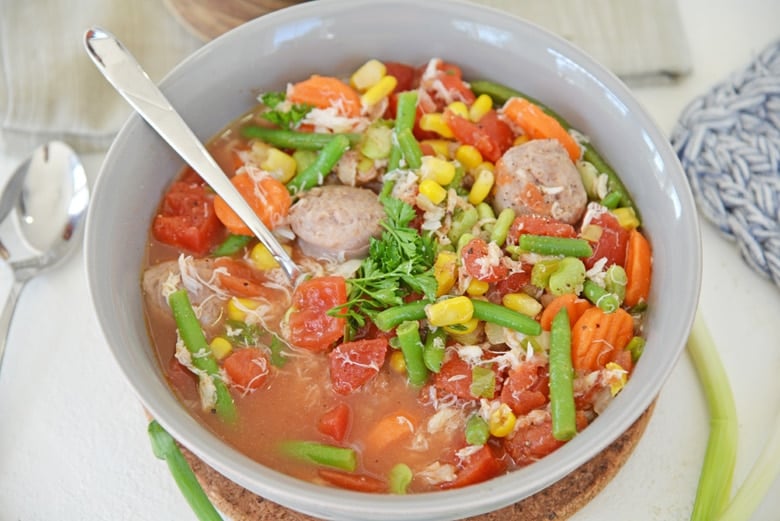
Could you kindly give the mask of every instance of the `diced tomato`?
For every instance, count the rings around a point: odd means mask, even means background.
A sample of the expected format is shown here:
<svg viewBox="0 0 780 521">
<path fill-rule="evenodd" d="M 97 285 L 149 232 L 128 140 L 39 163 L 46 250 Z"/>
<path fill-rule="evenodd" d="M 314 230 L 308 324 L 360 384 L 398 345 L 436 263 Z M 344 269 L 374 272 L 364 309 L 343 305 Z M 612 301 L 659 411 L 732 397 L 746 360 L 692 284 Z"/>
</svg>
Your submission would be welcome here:
<svg viewBox="0 0 780 521">
<path fill-rule="evenodd" d="M 494 163 L 500 159 L 504 152 L 512 146 L 514 138 L 513 130 L 504 122 L 500 120 L 495 110 L 489 111 L 476 123 L 460 116 L 449 110 L 444 110 L 444 119 L 458 141 L 473 146 L 478 149 L 484 158 Z"/>
<path fill-rule="evenodd" d="M 340 443 L 344 438 L 350 426 L 351 414 L 351 408 L 345 403 L 340 403 L 322 415 L 319 420 L 318 425 L 319 432 L 331 437 Z"/>
<path fill-rule="evenodd" d="M 577 232 L 573 226 L 567 223 L 558 220 L 550 216 L 535 214 L 525 214 L 516 217 L 511 226 L 507 236 L 507 243 L 511 245 L 516 245 L 521 234 L 527 234 L 573 238 L 577 236 Z"/>
<path fill-rule="evenodd" d="M 471 393 L 472 375 L 472 369 L 470 365 L 459 357 L 455 356 L 443 364 L 439 372 L 434 376 L 433 385 L 438 389 L 444 392 L 452 394 L 464 400 L 474 400 L 479 399 Z M 498 377 L 497 375 L 496 380 L 498 382 Z M 489 399 L 493 399 L 492 395 Z"/>
<path fill-rule="evenodd" d="M 492 263 L 488 264 L 489 258 L 489 247 L 487 242 L 483 238 L 475 237 L 464 246 L 461 253 L 462 262 L 468 274 L 475 279 L 489 283 L 496 282 L 505 278 L 508 273 L 508 269 L 499 257 L 497 265 Z"/>
<path fill-rule="evenodd" d="M 359 340 L 340 344 L 330 352 L 330 375 L 334 391 L 339 394 L 344 395 L 351 393 L 363 385 L 378 373 L 383 365 L 388 345 L 387 338 L 379 337 L 380 338 Z"/>
<path fill-rule="evenodd" d="M 326 469 L 319 469 L 318 473 L 321 478 L 330 483 L 339 487 L 360 492 L 377 493 L 386 492 L 388 488 L 387 484 L 381 480 L 364 474 L 349 473 L 336 470 Z"/>
<path fill-rule="evenodd" d="M 415 68 L 410 65 L 398 62 L 385 62 L 386 72 L 387 75 L 395 77 L 397 81 L 397 83 L 393 93 L 402 92 L 410 90 L 414 87 L 417 79 L 417 73 Z"/>
<path fill-rule="evenodd" d="M 554 438 L 552 431 L 552 420 L 548 419 L 537 424 L 532 424 L 518 429 L 511 438 L 504 438 L 504 447 L 517 465 L 524 466 L 534 462 L 553 452 L 565 443 Z M 576 423 L 578 432 L 583 430 L 587 425 L 587 419 L 581 411 L 577 411 Z"/>
<path fill-rule="evenodd" d="M 267 296 L 272 292 L 264 286 L 265 280 L 260 272 L 254 269 L 245 262 L 227 257 L 220 257 L 214 261 L 215 268 L 224 268 L 216 272 L 219 280 L 224 289 L 233 295 L 239 297 L 251 298 L 265 296 Z"/>
<path fill-rule="evenodd" d="M 327 314 L 331 309 L 341 307 L 346 303 L 347 293 L 345 278 L 338 276 L 327 276 L 313 278 L 305 281 L 298 285 L 293 295 L 292 311 L 289 316 L 290 341 L 295 345 L 315 351 L 326 351 L 338 340 L 342 337 L 346 323 L 344 318 L 331 316 Z"/>
<path fill-rule="evenodd" d="M 592 219 L 590 224 L 599 226 L 603 229 L 598 240 L 595 244 L 592 243 L 593 251 L 593 255 L 584 261 L 586 268 L 590 269 L 599 259 L 603 258 L 607 259 L 606 267 L 616 264 L 623 266 L 625 265 L 626 251 L 630 232 L 622 227 L 615 216 L 609 212 L 605 212 L 596 216 Z"/>
<path fill-rule="evenodd" d="M 507 379 L 503 383 L 500 399 L 510 407 L 516 415 L 524 415 L 534 409 L 544 406 L 548 400 L 548 389 L 549 379 L 544 368 L 526 363 L 509 372 Z"/>
<path fill-rule="evenodd" d="M 442 488 L 449 489 L 454 488 L 458 488 L 482 482 L 503 473 L 506 468 L 506 463 L 497 457 L 489 445 L 483 445 L 481 449 L 468 456 L 464 463 L 464 467 L 458 471 L 456 479 L 442 484 Z"/>
<path fill-rule="evenodd" d="M 263 385 L 269 373 L 269 362 L 267 357 L 263 351 L 257 348 L 241 348 L 230 354 L 223 362 L 223 367 L 228 376 L 233 384 L 243 389 L 256 389 Z"/>
<path fill-rule="evenodd" d="M 222 234 L 223 228 L 214 211 L 213 196 L 209 194 L 202 183 L 177 181 L 171 185 L 153 222 L 153 235 L 160 242 L 187 250 L 197 255 L 204 255 L 218 240 Z"/>
<path fill-rule="evenodd" d="M 504 295 L 511 293 L 516 293 L 521 291 L 524 287 L 530 283 L 530 267 L 527 271 L 517 272 L 513 272 L 503 279 L 491 286 L 486 295 L 487 299 L 493 303 L 501 303 Z"/>
</svg>

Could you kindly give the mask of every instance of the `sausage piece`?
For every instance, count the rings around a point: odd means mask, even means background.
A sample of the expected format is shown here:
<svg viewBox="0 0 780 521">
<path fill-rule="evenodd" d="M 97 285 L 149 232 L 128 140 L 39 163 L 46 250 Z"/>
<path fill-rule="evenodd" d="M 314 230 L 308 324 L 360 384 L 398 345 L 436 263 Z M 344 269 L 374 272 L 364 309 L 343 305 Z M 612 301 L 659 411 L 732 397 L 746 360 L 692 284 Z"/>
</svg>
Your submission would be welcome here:
<svg viewBox="0 0 780 521">
<path fill-rule="evenodd" d="M 517 214 L 532 214 L 546 215 L 570 224 L 576 223 L 583 216 L 587 203 L 587 195 L 579 173 L 565 149 L 558 141 L 549 138 L 529 141 L 506 151 L 496 164 L 496 175 L 494 191 L 494 202 L 498 211 L 508 207 L 513 208 Z"/>
<path fill-rule="evenodd" d="M 290 209 L 289 220 L 292 229 L 298 238 L 298 243 L 303 253 L 310 257 L 341 261 L 367 256 L 370 237 L 381 235 L 380 221 L 384 218 L 384 210 L 375 193 L 367 189 L 341 185 L 327 185 L 321 187 L 317 187 L 305 193 L 301 197 Z"/>
</svg>

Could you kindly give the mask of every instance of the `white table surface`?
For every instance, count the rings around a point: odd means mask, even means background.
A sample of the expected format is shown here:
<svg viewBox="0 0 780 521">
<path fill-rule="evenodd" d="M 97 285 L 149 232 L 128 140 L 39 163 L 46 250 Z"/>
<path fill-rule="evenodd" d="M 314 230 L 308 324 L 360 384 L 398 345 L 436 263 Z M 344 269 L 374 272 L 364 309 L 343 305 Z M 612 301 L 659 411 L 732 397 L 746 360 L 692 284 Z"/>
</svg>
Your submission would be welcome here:
<svg viewBox="0 0 780 521">
<path fill-rule="evenodd" d="M 0 378 L 0 521 L 67 520 L 190 520 L 195 518 L 174 484 L 165 464 L 152 456 L 143 410 L 110 354 L 93 313 L 84 271 L 83 254 L 80 250 L 63 264 L 28 283 L 19 301 Z M 704 269 L 700 309 L 717 343 L 734 392 L 739 415 L 739 442 L 735 486 L 741 483 L 761 449 L 780 406 L 780 351 L 775 328 L 780 290 L 750 270 L 739 256 L 735 245 L 724 240 L 708 222 L 702 222 Z M 635 521 L 676 521 L 689 519 L 708 432 L 706 405 L 691 362 L 685 353 L 664 386 L 645 436 L 619 474 L 598 497 L 571 519 L 577 521 L 628 519 Z M 636 94 L 664 131 L 669 132 L 685 104 L 749 60 L 780 35 L 780 2 L 769 0 L 679 0 L 695 70 L 678 85 L 635 89 Z M 780 514 L 780 481 L 776 481 L 752 520 L 775 521 Z M 102 155 L 85 157 L 86 172 L 92 184 L 98 173 Z M 0 179 L 4 182 L 21 157 L 0 157 Z M 10 286 L 10 271 L 0 268 L 0 290 L 4 296 Z M 6 223 L 0 230 L 5 241 L 10 230 Z"/>
</svg>

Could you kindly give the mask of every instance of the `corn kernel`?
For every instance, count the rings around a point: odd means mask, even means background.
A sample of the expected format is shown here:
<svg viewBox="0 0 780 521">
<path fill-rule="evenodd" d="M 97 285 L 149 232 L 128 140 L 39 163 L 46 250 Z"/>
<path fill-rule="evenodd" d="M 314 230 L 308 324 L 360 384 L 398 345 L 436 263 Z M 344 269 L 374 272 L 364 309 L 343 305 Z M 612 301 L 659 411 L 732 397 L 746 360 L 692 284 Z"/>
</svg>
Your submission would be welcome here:
<svg viewBox="0 0 780 521">
<path fill-rule="evenodd" d="M 387 70 L 385 65 L 377 59 L 371 59 L 359 67 L 352 75 L 350 79 L 350 84 L 356 89 L 362 92 L 374 85 L 384 77 L 385 77 Z"/>
<path fill-rule="evenodd" d="M 469 109 L 465 103 L 461 101 L 456 101 L 449 104 L 447 108 L 455 114 L 466 119 L 469 119 Z"/>
<path fill-rule="evenodd" d="M 261 270 L 270 270 L 279 267 L 278 263 L 264 244 L 258 242 L 252 249 L 250 253 L 250 257 L 255 266 L 256 267 Z"/>
<path fill-rule="evenodd" d="M 469 298 L 464 296 L 458 296 L 433 303 L 426 308 L 426 314 L 429 324 L 435 327 L 441 327 L 456 324 L 462 324 L 468 322 L 473 317 L 473 305 Z"/>
<path fill-rule="evenodd" d="M 516 422 L 516 417 L 510 407 L 505 403 L 501 403 L 499 407 L 498 407 L 490 413 L 488 424 L 491 435 L 498 437 L 505 437 L 513 432 Z"/>
<path fill-rule="evenodd" d="M 486 94 L 480 94 L 469 109 L 469 119 L 474 122 L 478 122 L 481 118 L 491 110 L 493 106 L 492 98 Z"/>
<path fill-rule="evenodd" d="M 507 293 L 502 298 L 502 304 L 506 307 L 513 310 L 528 316 L 533 317 L 542 311 L 542 304 L 530 295 L 523 293 Z"/>
<path fill-rule="evenodd" d="M 297 168 L 297 161 L 290 155 L 282 151 L 275 148 L 269 148 L 267 152 L 265 159 L 260 163 L 260 167 L 267 172 L 273 177 L 283 183 L 286 183 L 295 176 Z"/>
<path fill-rule="evenodd" d="M 465 322 L 444 326 L 443 329 L 449 333 L 455 335 L 467 335 L 475 331 L 479 323 L 478 319 L 472 317 L 471 319 Z"/>
<path fill-rule="evenodd" d="M 390 368 L 395 372 L 399 374 L 404 374 L 406 371 L 406 364 L 403 353 L 399 350 L 394 350 L 391 355 L 389 360 Z"/>
<path fill-rule="evenodd" d="M 437 297 L 447 294 L 454 286 L 456 281 L 455 272 L 457 265 L 457 253 L 448 251 L 441 251 L 438 255 L 434 264 L 434 276 L 437 282 Z"/>
<path fill-rule="evenodd" d="M 423 130 L 435 132 L 441 136 L 447 138 L 453 138 L 454 135 L 449 127 L 444 120 L 441 113 L 428 113 L 422 115 L 419 122 L 420 128 Z"/>
<path fill-rule="evenodd" d="M 478 171 L 474 182 L 468 196 L 468 200 L 471 204 L 476 205 L 484 201 L 492 189 L 494 182 L 494 173 L 489 169 L 485 168 Z"/>
<path fill-rule="evenodd" d="M 424 179 L 419 186 L 419 193 L 426 197 L 434 204 L 439 204 L 447 197 L 447 190 L 445 189 L 435 181 L 431 179 Z"/>
<path fill-rule="evenodd" d="M 640 224 L 639 220 L 635 212 L 632 208 L 628 207 L 622 207 L 611 211 L 616 217 L 621 227 L 625 229 L 629 230 L 637 228 Z"/>
<path fill-rule="evenodd" d="M 471 296 L 479 296 L 484 295 L 488 291 L 489 287 L 489 283 L 475 279 L 472 279 L 467 289 L 466 288 L 466 293 Z"/>
<path fill-rule="evenodd" d="M 455 152 L 455 158 L 467 169 L 471 169 L 475 168 L 483 162 L 482 155 L 477 148 L 471 145 L 460 145 Z"/>
<path fill-rule="evenodd" d="M 361 97 L 361 102 L 363 106 L 367 106 L 369 107 L 375 105 L 390 95 L 397 85 L 397 79 L 392 76 L 384 76 L 375 84 L 368 89 Z"/>
<path fill-rule="evenodd" d="M 450 144 L 453 142 L 443 139 L 427 139 L 420 142 L 421 146 L 426 145 L 430 146 L 434 151 L 438 158 L 450 159 Z M 431 156 L 426 156 L 422 159 L 425 160 L 425 157 L 429 157 Z"/>
<path fill-rule="evenodd" d="M 429 156 L 425 156 L 422 158 L 421 173 L 423 178 L 427 179 L 431 179 L 440 185 L 444 186 L 452 182 L 455 176 L 456 171 L 454 163 L 435 157 Z"/>
<path fill-rule="evenodd" d="M 244 322 L 250 312 L 255 310 L 260 304 L 259 302 L 246 298 L 232 297 L 227 304 L 227 317 L 232 320 Z"/>
<path fill-rule="evenodd" d="M 220 360 L 224 358 L 231 353 L 232 349 L 232 345 L 229 340 L 221 336 L 218 336 L 213 338 L 209 345 L 211 350 L 214 357 Z"/>
<path fill-rule="evenodd" d="M 605 367 L 610 373 L 609 383 L 611 395 L 614 396 L 624 387 L 627 381 L 627 371 L 620 365 L 614 362 L 608 362 Z"/>
<path fill-rule="evenodd" d="M 523 144 L 529 141 L 529 139 L 527 135 L 520 135 L 515 138 L 513 142 L 513 146 L 518 146 Z"/>
</svg>

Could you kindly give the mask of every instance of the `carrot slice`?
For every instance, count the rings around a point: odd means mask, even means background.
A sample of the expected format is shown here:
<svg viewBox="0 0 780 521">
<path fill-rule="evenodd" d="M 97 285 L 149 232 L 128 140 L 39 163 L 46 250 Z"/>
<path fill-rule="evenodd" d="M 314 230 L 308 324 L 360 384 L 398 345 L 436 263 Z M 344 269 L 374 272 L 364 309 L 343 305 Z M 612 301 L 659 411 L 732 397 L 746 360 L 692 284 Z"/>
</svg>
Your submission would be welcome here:
<svg viewBox="0 0 780 521">
<path fill-rule="evenodd" d="M 540 319 L 540 323 L 544 331 L 550 331 L 552 320 L 560 309 L 565 307 L 568 313 L 570 324 L 572 327 L 583 313 L 592 306 L 590 302 L 585 299 L 580 298 L 576 295 L 572 293 L 568 293 L 559 296 L 552 300 L 542 312 Z"/>
<path fill-rule="evenodd" d="M 288 90 L 287 98 L 294 103 L 308 104 L 320 108 L 334 107 L 343 115 L 349 117 L 356 117 L 360 115 L 361 109 L 360 96 L 352 87 L 335 77 L 313 75 L 308 79 L 295 84 Z"/>
<path fill-rule="evenodd" d="M 571 348 L 572 362 L 575 370 L 584 371 L 594 371 L 604 368 L 606 364 L 614 360 L 618 353 L 625 348 L 633 335 L 633 320 L 630 314 L 620 307 L 613 313 L 606 313 L 597 307 L 593 306 L 584 312 L 577 321 L 572 329 Z"/>
<path fill-rule="evenodd" d="M 514 97 L 507 100 L 503 107 L 504 114 L 514 123 L 519 126 L 530 139 L 556 139 L 567 151 L 572 161 L 577 161 L 581 155 L 580 147 L 574 139 L 560 123 L 552 117 L 542 111 L 540 107 L 523 98 Z"/>
<path fill-rule="evenodd" d="M 271 177 L 254 178 L 245 172 L 232 177 L 231 181 L 250 206 L 267 227 L 272 228 L 287 216 L 292 202 L 287 188 L 279 181 Z M 214 198 L 214 207 L 216 215 L 231 233 L 239 235 L 254 235 L 251 230 L 220 196 Z"/>
<path fill-rule="evenodd" d="M 632 229 L 629 235 L 626 256 L 626 271 L 627 279 L 626 292 L 624 300 L 624 304 L 628 306 L 633 306 L 647 300 L 649 294 L 652 268 L 652 257 L 650 245 L 646 238 L 638 230 Z"/>
<path fill-rule="evenodd" d="M 398 412 L 384 417 L 376 423 L 366 438 L 366 448 L 371 448 L 371 450 L 378 452 L 408 436 L 414 432 L 415 426 L 414 417 L 408 413 Z"/>
<path fill-rule="evenodd" d="M 363 474 L 356 474 L 328 469 L 319 469 L 318 473 L 320 477 L 328 482 L 341 488 L 362 492 L 374 493 L 385 492 L 389 486 L 384 482 L 371 476 Z"/>
</svg>

